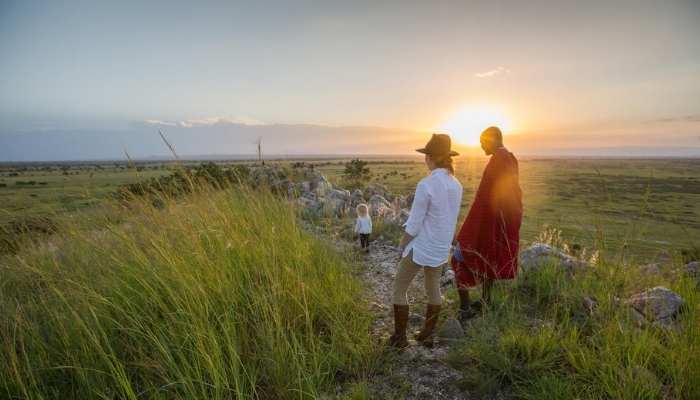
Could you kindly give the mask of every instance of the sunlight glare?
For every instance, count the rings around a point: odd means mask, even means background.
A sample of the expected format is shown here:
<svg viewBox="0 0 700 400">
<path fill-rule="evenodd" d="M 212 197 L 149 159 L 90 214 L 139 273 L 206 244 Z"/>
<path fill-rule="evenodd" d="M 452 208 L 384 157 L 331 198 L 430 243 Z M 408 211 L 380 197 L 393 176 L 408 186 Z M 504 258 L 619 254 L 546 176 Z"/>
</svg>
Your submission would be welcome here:
<svg viewBox="0 0 700 400">
<path fill-rule="evenodd" d="M 490 126 L 497 126 L 506 134 L 510 131 L 512 127 L 509 119 L 499 110 L 493 107 L 481 106 L 465 106 L 448 118 L 439 128 L 439 130 L 450 134 L 455 142 L 464 145 L 471 146 L 475 146 L 479 145 L 480 133 L 486 128 Z"/>
</svg>

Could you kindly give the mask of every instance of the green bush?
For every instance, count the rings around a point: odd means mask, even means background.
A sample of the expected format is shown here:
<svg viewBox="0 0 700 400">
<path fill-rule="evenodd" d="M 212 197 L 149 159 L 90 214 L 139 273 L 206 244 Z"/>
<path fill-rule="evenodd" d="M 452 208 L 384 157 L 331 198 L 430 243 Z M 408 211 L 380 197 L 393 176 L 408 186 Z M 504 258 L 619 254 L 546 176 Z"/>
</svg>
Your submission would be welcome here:
<svg viewBox="0 0 700 400">
<path fill-rule="evenodd" d="M 100 230 L 69 226 L 57 234 L 57 250 L 26 250 L 3 266 L 0 290 L 0 391 L 5 398 L 216 398 L 314 398 L 333 388 L 335 376 L 354 376 L 366 371 L 375 347 L 368 334 L 371 318 L 362 298 L 362 289 L 338 254 L 307 235 L 297 224 L 293 208 L 270 194 L 242 189 L 219 191 L 203 189 L 176 202 L 168 197 L 158 210 L 147 199 L 131 202 L 118 224 L 106 224 Z"/>
</svg>

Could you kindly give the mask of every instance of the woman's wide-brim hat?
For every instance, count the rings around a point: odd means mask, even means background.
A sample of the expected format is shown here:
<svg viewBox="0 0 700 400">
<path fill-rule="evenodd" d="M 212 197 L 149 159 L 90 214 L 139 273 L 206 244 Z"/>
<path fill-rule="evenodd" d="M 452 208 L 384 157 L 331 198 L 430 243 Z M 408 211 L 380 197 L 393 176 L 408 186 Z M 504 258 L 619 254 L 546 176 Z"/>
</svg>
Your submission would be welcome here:
<svg viewBox="0 0 700 400">
<path fill-rule="evenodd" d="M 445 134 L 433 134 L 431 138 L 428 142 L 424 148 L 416 149 L 417 152 L 434 156 L 457 156 L 460 154 L 458 152 L 451 150 L 451 139 L 449 135 Z"/>
</svg>

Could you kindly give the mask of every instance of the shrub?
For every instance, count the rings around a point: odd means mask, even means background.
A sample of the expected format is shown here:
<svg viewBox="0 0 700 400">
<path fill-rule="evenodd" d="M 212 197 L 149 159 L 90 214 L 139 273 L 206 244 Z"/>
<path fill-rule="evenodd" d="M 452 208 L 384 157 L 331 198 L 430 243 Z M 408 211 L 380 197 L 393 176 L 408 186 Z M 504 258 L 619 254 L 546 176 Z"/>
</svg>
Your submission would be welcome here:
<svg viewBox="0 0 700 400">
<path fill-rule="evenodd" d="M 343 174 L 343 175 L 348 187 L 353 188 L 360 187 L 370 179 L 371 175 L 370 170 L 367 166 L 369 162 L 358 159 L 354 159 L 344 164 L 346 165 Z"/>
</svg>

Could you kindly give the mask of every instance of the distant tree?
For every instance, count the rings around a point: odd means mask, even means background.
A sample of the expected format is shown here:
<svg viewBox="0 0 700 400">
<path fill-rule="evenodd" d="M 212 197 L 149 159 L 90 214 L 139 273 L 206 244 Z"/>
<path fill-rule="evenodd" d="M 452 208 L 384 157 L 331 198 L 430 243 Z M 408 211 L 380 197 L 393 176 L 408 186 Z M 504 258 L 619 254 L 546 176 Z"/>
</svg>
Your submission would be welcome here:
<svg viewBox="0 0 700 400">
<path fill-rule="evenodd" d="M 351 185 L 356 187 L 361 185 L 367 182 L 371 177 L 370 169 L 367 166 L 369 162 L 358 159 L 354 159 L 345 163 L 345 168 L 343 174 L 345 180 Z"/>
</svg>

